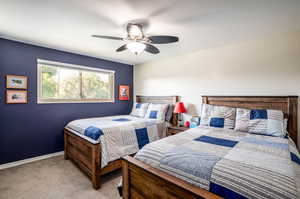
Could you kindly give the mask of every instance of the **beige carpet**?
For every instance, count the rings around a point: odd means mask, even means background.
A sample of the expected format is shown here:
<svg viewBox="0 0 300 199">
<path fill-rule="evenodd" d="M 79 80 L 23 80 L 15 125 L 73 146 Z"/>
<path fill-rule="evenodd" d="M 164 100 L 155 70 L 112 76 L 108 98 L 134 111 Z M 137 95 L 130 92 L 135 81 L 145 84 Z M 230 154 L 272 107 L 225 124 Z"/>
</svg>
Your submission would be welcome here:
<svg viewBox="0 0 300 199">
<path fill-rule="evenodd" d="M 94 190 L 90 181 L 70 160 L 64 160 L 62 155 L 57 157 L 51 158 L 4 170 L 0 170 L 0 199 L 72 199 L 91 199 L 89 198 L 98 199 L 119 199 L 117 188 L 117 184 L 119 183 L 121 176 L 121 172 L 119 171 L 113 172 L 102 177 L 102 187 L 98 190 Z"/>
</svg>

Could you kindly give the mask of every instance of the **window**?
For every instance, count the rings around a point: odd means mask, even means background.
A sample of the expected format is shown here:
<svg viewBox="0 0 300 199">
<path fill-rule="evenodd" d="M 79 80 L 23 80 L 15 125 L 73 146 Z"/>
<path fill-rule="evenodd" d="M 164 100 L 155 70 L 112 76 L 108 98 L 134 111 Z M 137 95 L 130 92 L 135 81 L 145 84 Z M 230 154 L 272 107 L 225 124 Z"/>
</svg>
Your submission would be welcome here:
<svg viewBox="0 0 300 199">
<path fill-rule="evenodd" d="M 114 102 L 114 71 L 100 69 L 68 64 L 61 63 L 42 60 L 38 59 L 38 103 L 65 103 L 108 102 Z"/>
</svg>

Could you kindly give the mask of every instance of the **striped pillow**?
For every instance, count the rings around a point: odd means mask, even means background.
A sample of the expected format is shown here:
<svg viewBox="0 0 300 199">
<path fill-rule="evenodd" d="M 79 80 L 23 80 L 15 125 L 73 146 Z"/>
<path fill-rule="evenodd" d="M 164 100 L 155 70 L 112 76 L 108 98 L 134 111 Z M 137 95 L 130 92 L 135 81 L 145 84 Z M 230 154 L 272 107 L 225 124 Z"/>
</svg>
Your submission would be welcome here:
<svg viewBox="0 0 300 199">
<path fill-rule="evenodd" d="M 258 134 L 268 135 L 275 136 L 284 137 L 286 133 L 284 130 L 284 117 L 283 112 L 278 110 L 256 109 L 251 110 L 247 109 L 237 108 L 236 119 L 235 130 L 237 131 L 241 131 Z"/>
<path fill-rule="evenodd" d="M 138 117 L 144 118 L 144 117 L 147 111 L 149 103 L 134 103 L 132 110 L 133 111 L 129 114 L 136 117 Z"/>
<path fill-rule="evenodd" d="M 218 106 L 206 104 L 203 104 L 202 106 L 201 117 L 201 121 L 200 126 L 208 126 L 221 128 L 228 129 L 234 129 L 235 119 L 235 113 L 236 109 L 231 107 L 222 106 Z"/>
<path fill-rule="evenodd" d="M 153 104 L 151 103 L 148 108 L 147 112 L 145 116 L 145 118 L 150 119 L 157 119 L 163 121 L 165 121 L 166 114 L 169 106 L 169 104 Z"/>
</svg>

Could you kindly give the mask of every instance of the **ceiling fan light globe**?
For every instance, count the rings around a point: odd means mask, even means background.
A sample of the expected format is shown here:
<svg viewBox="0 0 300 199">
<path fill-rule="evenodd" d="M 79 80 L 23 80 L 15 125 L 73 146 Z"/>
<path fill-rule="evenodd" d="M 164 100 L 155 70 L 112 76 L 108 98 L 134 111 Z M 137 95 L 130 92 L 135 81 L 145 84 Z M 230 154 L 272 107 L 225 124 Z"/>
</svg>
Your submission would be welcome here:
<svg viewBox="0 0 300 199">
<path fill-rule="evenodd" d="M 131 42 L 127 44 L 127 47 L 130 51 L 136 55 L 139 54 L 145 50 L 146 46 L 145 44 L 138 42 Z"/>
</svg>

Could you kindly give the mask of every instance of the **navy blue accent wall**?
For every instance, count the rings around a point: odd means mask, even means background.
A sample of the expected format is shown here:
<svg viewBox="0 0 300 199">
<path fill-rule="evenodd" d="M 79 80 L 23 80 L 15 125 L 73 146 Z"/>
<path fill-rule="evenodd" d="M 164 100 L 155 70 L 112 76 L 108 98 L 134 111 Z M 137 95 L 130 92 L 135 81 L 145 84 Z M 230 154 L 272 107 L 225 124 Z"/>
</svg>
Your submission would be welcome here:
<svg viewBox="0 0 300 199">
<path fill-rule="evenodd" d="M 1 96 L 0 101 L 0 164 L 11 162 L 42 155 L 62 151 L 63 149 L 63 128 L 69 121 L 81 118 L 105 116 L 121 114 L 128 114 L 132 106 L 132 101 L 118 101 L 118 84 L 126 84 L 131 86 L 131 92 L 133 89 L 133 66 L 80 55 L 42 47 L 17 42 L 4 39 L 0 39 L 0 92 Z M 82 65 L 92 67 L 115 70 L 115 103 L 99 103 L 41 104 L 37 104 L 37 58 L 66 63 Z M 29 80 L 28 96 L 29 104 L 5 104 L 5 74 L 23 75 L 28 76 Z"/>
</svg>

